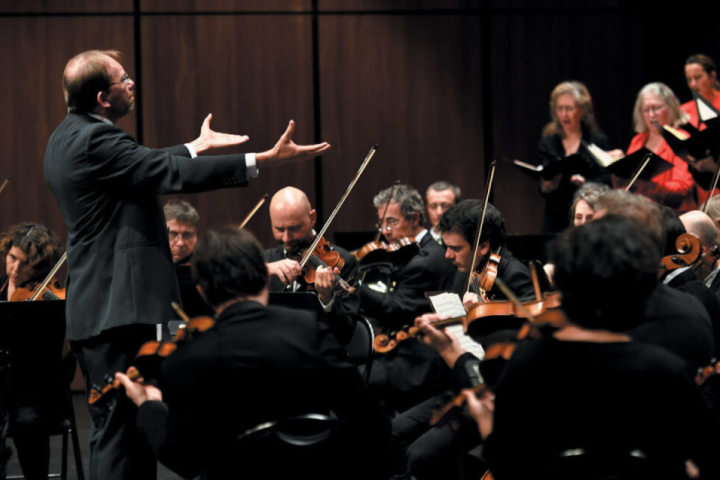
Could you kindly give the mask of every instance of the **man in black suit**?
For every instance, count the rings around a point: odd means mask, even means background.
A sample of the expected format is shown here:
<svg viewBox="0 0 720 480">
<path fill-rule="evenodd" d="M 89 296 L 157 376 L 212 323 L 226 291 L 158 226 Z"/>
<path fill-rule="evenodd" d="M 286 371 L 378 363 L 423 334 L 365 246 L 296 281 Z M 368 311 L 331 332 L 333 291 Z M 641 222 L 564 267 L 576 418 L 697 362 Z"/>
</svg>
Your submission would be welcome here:
<svg viewBox="0 0 720 480">
<path fill-rule="evenodd" d="M 535 295 L 529 269 L 506 248 L 506 237 L 504 219 L 498 209 L 489 203 L 486 209 L 482 232 L 474 266 L 471 265 L 473 261 L 473 249 L 479 220 L 483 210 L 482 202 L 475 199 L 468 199 L 451 208 L 443 214 L 438 225 L 446 248 L 445 255 L 459 270 L 452 290 L 464 295 L 463 301 L 468 310 L 479 302 L 478 292 L 471 289 L 469 293 L 465 294 L 469 272 L 482 272 L 489 262 L 495 262 L 496 278 L 500 278 L 518 298 L 523 299 Z M 470 333 L 486 347 L 492 342 L 515 337 L 515 330 L 523 323 L 523 319 L 505 318 L 472 323 Z M 485 293 L 488 300 L 507 299 L 494 282 Z"/>
<path fill-rule="evenodd" d="M 103 384 L 106 374 L 127 368 L 143 342 L 156 337 L 156 324 L 166 323 L 172 316 L 170 302 L 180 299 L 168 243 L 168 237 L 158 193 L 193 192 L 246 185 L 248 177 L 256 176 L 258 166 L 267 166 L 298 155 L 313 156 L 329 148 L 328 143 L 300 147 L 292 142 L 293 121 L 273 149 L 257 154 L 195 157 L 199 153 L 213 148 L 243 143 L 248 137 L 214 132 L 210 128 L 211 115 L 206 118 L 199 137 L 189 144 L 160 149 L 145 148 L 113 123 L 134 108 L 134 83 L 120 63 L 120 52 L 94 50 L 81 53 L 69 60 L 63 73 L 63 88 L 69 113 L 50 138 L 44 162 L 45 177 L 60 207 L 68 230 L 67 337 L 82 369 L 88 386 Z M 92 418 L 90 478 L 154 478 L 154 463 L 140 442 L 134 440 L 131 402 L 119 401 L 107 409 L 90 408 Z"/>
<path fill-rule="evenodd" d="M 316 313 L 268 305 L 267 271 L 259 244 L 250 233 L 233 229 L 208 233 L 198 246 L 192 261 L 193 272 L 201 292 L 216 310 L 217 317 L 214 326 L 175 351 L 163 362 L 161 389 L 131 380 L 121 372 L 116 374 L 129 396 L 139 407 L 138 422 L 162 462 L 187 478 L 203 473 L 209 478 L 328 478 L 376 479 L 387 478 L 385 462 L 390 427 L 378 405 L 369 397 L 355 368 L 344 360 L 344 352 Z M 286 451 L 264 448 L 253 442 L 237 444 L 238 436 L 258 425 L 308 413 L 325 414 L 333 412 L 341 422 L 339 430 L 317 463 L 311 466 L 303 455 L 313 456 L 314 449 L 306 448 L 298 458 L 290 457 Z"/>
<path fill-rule="evenodd" d="M 407 237 L 414 239 L 416 251 L 406 263 L 397 265 L 380 265 L 379 272 L 369 269 L 364 282 L 357 290 L 361 312 L 371 318 L 379 330 L 392 331 L 411 324 L 417 315 L 431 311 L 425 292 L 449 289 L 456 270 L 443 256 L 442 248 L 438 245 L 425 228 L 425 210 L 421 196 L 415 188 L 407 185 L 397 185 L 382 190 L 373 199 L 382 233 L 388 242 L 397 242 Z M 391 410 L 401 411 L 444 389 L 449 371 L 437 354 L 416 340 L 412 339 L 400 343 L 397 348 L 377 359 L 371 367 L 370 385 Z M 376 282 L 368 281 L 374 276 Z"/>
<path fill-rule="evenodd" d="M 450 262 L 443 258 L 443 251 L 425 227 L 425 210 L 421 196 L 415 188 L 407 185 L 397 185 L 383 190 L 374 197 L 373 203 L 377 211 L 381 231 L 387 242 L 392 243 L 407 238 L 414 240 L 418 247 L 418 252 L 406 263 L 395 268 L 382 283 L 388 288 L 384 292 L 365 284 L 358 289 L 362 312 L 375 319 L 380 327 L 392 329 L 412 324 L 417 315 L 430 311 L 430 304 L 425 296 L 425 292 L 448 289 L 451 285 L 455 274 L 455 269 Z"/>
</svg>

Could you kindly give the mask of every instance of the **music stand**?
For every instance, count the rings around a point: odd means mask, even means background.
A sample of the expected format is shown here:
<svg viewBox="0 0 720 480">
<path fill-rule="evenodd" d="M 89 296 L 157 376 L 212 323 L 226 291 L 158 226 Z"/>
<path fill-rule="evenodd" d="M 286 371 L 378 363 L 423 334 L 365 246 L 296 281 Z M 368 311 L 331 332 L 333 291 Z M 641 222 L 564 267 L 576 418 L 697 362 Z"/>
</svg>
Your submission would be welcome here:
<svg viewBox="0 0 720 480">
<path fill-rule="evenodd" d="M 50 402 L 57 398 L 56 392 L 60 392 L 63 384 L 62 365 L 62 352 L 65 335 L 65 300 L 60 300 L 29 302 L 0 302 L 0 370 L 0 410 L 2 426 L 2 438 L 0 438 L 0 448 L 4 448 L 4 443 L 8 418 L 7 402 L 15 398 L 31 395 L 36 398 L 45 398 Z M 4 474 L 4 463 L 0 468 Z"/>
<path fill-rule="evenodd" d="M 270 292 L 269 297 L 268 304 L 285 307 L 293 309 L 300 309 L 314 311 L 318 316 L 318 318 L 322 318 L 325 313 L 316 294 L 309 292 Z"/>
</svg>

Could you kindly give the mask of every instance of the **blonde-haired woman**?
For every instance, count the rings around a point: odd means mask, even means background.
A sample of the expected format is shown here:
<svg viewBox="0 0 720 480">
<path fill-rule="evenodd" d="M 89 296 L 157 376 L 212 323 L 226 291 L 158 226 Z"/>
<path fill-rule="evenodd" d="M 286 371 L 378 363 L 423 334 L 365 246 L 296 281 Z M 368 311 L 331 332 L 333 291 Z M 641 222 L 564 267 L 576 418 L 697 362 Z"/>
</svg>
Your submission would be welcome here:
<svg viewBox="0 0 720 480">
<path fill-rule="evenodd" d="M 579 81 L 566 81 L 559 84 L 553 89 L 550 99 L 550 122 L 543 128 L 543 135 L 538 145 L 540 162 L 543 167 L 540 183 L 541 194 L 546 198 L 546 206 L 543 223 L 543 233 L 556 233 L 568 226 L 568 213 L 575 191 L 587 181 L 610 184 L 610 176 L 596 162 L 585 147 L 592 143 L 603 149 L 607 149 L 609 145 L 607 138 L 600 130 L 595 122 L 591 96 L 586 86 Z M 581 159 L 580 163 L 573 163 L 574 169 L 564 162 L 567 156 L 579 154 Z"/>
</svg>

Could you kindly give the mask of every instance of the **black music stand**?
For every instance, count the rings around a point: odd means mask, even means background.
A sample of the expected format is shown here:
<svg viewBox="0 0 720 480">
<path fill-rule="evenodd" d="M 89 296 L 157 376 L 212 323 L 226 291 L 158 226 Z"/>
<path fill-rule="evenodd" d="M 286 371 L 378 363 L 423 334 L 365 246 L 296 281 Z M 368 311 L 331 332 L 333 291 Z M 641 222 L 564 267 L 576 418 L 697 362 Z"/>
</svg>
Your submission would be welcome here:
<svg viewBox="0 0 720 480">
<path fill-rule="evenodd" d="M 318 314 L 318 318 L 322 318 L 325 313 L 319 300 L 316 294 L 309 292 L 270 292 L 268 303 L 270 305 L 282 306 L 287 308 L 308 310 L 313 311 Z"/>
<path fill-rule="evenodd" d="M 0 455 L 5 455 L 5 439 L 9 418 L 8 403 L 14 398 L 29 396 L 48 400 L 48 404 L 57 403 L 57 396 L 64 393 L 65 382 L 62 365 L 62 352 L 65 335 L 65 300 L 60 300 L 29 302 L 0 302 L 0 409 L 2 425 L 2 438 L 0 438 L 0 447 L 3 451 Z M 4 461 L 0 467 L 4 479 L 5 467 Z"/>
</svg>

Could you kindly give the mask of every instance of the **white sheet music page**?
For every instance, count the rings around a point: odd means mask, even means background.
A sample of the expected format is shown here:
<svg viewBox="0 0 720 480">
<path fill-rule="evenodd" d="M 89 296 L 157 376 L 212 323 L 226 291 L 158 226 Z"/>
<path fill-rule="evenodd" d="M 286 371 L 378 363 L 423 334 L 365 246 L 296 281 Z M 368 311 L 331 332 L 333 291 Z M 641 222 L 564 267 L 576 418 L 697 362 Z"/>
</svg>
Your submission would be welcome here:
<svg viewBox="0 0 720 480">
<path fill-rule="evenodd" d="M 428 294 L 427 297 L 430 301 L 433 309 L 436 313 L 452 318 L 460 318 L 465 316 L 466 312 L 463 306 L 461 298 L 458 294 L 449 292 L 443 292 L 435 294 Z M 484 358 L 484 351 L 481 345 L 473 340 L 470 336 L 466 336 L 462 324 L 446 326 L 445 330 L 456 336 L 459 340 L 461 345 L 465 350 L 470 352 L 480 359 Z"/>
</svg>

